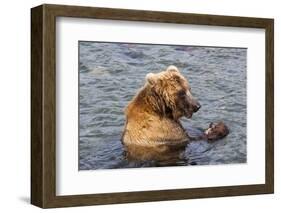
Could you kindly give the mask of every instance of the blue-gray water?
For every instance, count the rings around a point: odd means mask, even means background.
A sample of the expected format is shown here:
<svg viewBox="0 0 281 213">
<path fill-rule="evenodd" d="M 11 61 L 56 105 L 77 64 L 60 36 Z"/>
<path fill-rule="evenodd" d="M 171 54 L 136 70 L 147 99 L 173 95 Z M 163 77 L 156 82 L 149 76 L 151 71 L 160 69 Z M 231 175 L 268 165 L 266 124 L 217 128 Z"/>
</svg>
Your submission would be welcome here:
<svg viewBox="0 0 281 213">
<path fill-rule="evenodd" d="M 210 122 L 223 121 L 230 128 L 230 134 L 225 138 L 212 143 L 204 141 L 195 141 L 190 143 L 181 157 L 174 165 L 206 165 L 238 163 L 245 163 L 247 158 L 246 145 L 246 69 L 247 49 L 241 48 L 227 48 L 159 45 L 127 44 L 87 42 L 79 42 L 79 75 L 80 81 L 79 116 L 79 170 L 143 167 L 165 166 L 165 162 L 160 164 L 154 161 L 128 161 L 124 155 L 120 140 L 125 119 L 124 108 L 136 93 L 144 84 L 146 74 L 150 72 L 158 72 L 165 69 L 169 65 L 176 65 L 191 84 L 193 96 L 197 98 L 202 106 L 200 110 L 193 115 L 192 119 L 181 119 L 183 125 L 191 135 L 201 134 L 202 130 L 207 128 Z"/>
</svg>

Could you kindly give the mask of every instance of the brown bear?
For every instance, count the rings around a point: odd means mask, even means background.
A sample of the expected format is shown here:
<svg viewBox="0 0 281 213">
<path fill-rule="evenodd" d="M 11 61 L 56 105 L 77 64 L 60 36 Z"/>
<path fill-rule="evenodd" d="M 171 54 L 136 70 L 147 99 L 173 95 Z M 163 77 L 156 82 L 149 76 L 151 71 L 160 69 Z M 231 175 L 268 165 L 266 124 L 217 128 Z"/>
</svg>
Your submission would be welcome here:
<svg viewBox="0 0 281 213">
<path fill-rule="evenodd" d="M 197 112 L 201 106 L 197 100 L 192 96 L 190 86 L 187 80 L 180 72 L 177 67 L 171 65 L 164 71 L 155 74 L 151 73 L 146 75 L 146 83 L 135 96 L 125 109 L 126 121 L 122 137 L 122 143 L 127 146 L 134 145 L 149 147 L 164 146 L 185 145 L 189 140 L 188 134 L 181 124 L 179 118 L 184 117 L 191 118 L 193 113 Z"/>
</svg>

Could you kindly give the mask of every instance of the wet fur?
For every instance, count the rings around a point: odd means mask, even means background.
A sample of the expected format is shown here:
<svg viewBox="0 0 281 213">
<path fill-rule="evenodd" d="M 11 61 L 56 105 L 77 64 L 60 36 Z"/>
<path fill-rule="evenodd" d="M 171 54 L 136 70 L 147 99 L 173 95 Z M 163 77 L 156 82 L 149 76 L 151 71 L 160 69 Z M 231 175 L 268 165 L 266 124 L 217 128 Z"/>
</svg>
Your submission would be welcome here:
<svg viewBox="0 0 281 213">
<path fill-rule="evenodd" d="M 122 143 L 128 146 L 130 145 L 147 146 L 177 145 L 181 146 L 189 141 L 189 137 L 179 120 L 180 117 L 185 116 L 191 117 L 194 110 L 198 103 L 192 96 L 190 92 L 190 87 L 187 80 L 182 76 L 176 67 L 171 66 L 165 71 L 154 74 L 151 73 L 147 75 L 146 82 L 145 84 L 128 105 L 125 111 L 126 121 L 122 137 Z M 184 95 L 182 91 L 186 92 Z"/>
</svg>

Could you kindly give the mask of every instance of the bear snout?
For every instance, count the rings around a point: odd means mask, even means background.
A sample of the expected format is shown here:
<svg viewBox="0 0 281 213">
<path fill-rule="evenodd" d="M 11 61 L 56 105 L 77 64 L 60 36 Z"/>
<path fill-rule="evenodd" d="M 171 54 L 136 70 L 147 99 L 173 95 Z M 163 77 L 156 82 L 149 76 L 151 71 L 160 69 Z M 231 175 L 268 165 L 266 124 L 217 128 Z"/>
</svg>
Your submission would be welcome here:
<svg viewBox="0 0 281 213">
<path fill-rule="evenodd" d="M 197 112 L 201 107 L 200 103 L 197 101 L 196 100 L 194 105 L 193 103 L 193 112 Z"/>
</svg>

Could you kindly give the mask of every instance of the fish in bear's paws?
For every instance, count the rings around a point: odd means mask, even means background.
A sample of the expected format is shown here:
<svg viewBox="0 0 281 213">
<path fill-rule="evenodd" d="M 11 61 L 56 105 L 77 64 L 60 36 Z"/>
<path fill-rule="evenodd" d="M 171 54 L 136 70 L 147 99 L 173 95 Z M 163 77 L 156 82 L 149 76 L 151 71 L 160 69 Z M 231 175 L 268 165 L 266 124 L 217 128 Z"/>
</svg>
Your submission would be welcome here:
<svg viewBox="0 0 281 213">
<path fill-rule="evenodd" d="M 222 122 L 217 122 L 219 123 L 210 123 L 209 128 L 204 131 L 204 135 L 207 140 L 211 141 L 218 140 L 223 138 L 229 134 L 229 130 L 227 126 Z"/>
</svg>

